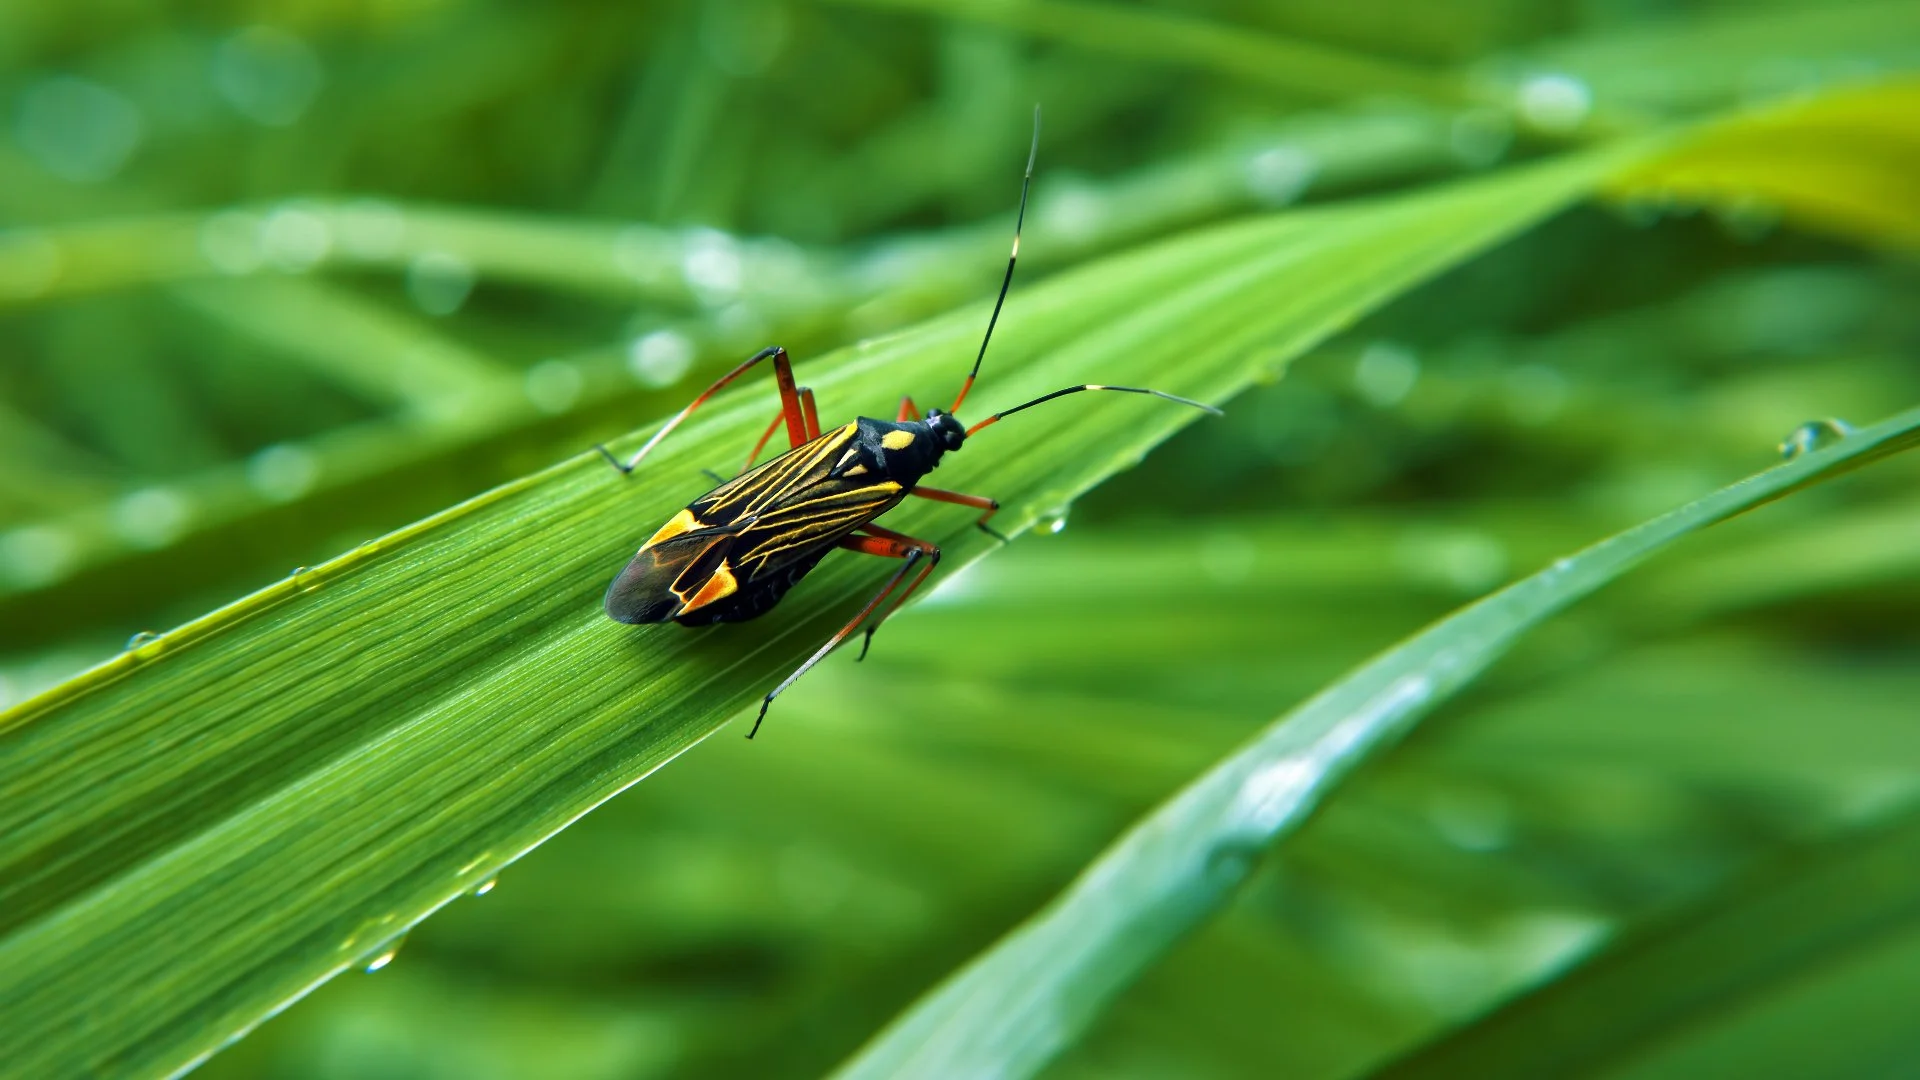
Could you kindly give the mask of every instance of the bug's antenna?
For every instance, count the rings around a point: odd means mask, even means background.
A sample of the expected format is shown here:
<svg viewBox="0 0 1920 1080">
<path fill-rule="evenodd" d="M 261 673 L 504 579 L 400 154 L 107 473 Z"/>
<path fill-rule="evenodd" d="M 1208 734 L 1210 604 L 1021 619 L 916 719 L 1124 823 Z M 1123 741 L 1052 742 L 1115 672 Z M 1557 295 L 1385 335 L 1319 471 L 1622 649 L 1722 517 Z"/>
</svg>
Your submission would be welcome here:
<svg viewBox="0 0 1920 1080">
<path fill-rule="evenodd" d="M 1224 415 L 1220 409 L 1201 402 L 1152 389 L 1094 384 L 1082 384 L 1061 389 L 992 415 L 966 429 L 968 437 L 1005 417 L 1059 397 L 1086 391 L 1110 391 L 1146 394 L 1205 411 L 1214 415 Z"/>
<path fill-rule="evenodd" d="M 1001 287 L 992 312 L 987 329 L 972 368 L 949 411 L 956 414 L 975 382 L 995 325 L 1008 292 L 1019 252 L 1020 238 L 1037 151 L 1040 128 L 1040 107 L 1036 105 L 1034 111 L 1034 126 L 1029 158 L 1023 177 L 1021 195 L 1010 256 Z"/>
</svg>

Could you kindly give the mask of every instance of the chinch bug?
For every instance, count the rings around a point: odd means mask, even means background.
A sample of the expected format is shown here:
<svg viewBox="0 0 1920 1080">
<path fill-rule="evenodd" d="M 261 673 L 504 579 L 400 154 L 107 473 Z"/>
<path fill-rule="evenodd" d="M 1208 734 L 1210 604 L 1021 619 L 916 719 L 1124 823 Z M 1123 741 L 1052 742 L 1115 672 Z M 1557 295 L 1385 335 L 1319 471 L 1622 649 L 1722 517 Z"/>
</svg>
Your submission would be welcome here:
<svg viewBox="0 0 1920 1080">
<path fill-rule="evenodd" d="M 903 560 L 901 566 L 870 601 L 802 665 L 765 696 L 749 738 L 756 734 L 771 702 L 866 621 L 862 659 L 876 630 L 930 575 L 942 558 L 939 546 L 872 524 L 910 495 L 979 509 L 976 527 L 1006 542 L 988 523 L 1000 505 L 991 498 L 928 487 L 919 483 L 947 453 L 961 448 L 966 438 L 1016 412 L 1082 390 L 1144 393 L 1218 414 L 1214 407 L 1152 389 L 1086 384 L 1067 387 L 999 412 L 967 428 L 955 416 L 974 384 L 1013 275 L 1038 143 L 1039 114 L 1036 108 L 1034 138 L 1025 172 L 1010 257 L 999 293 L 974 364 L 949 410 L 929 409 L 918 420 L 912 399 L 903 398 L 894 422 L 865 417 L 823 432 L 810 388 L 796 387 L 787 351 L 777 346 L 761 350 L 708 387 L 624 463 L 600 446 L 612 466 L 629 475 L 662 439 L 716 393 L 760 363 L 771 358 L 782 407 L 755 445 L 742 472 L 691 503 L 653 534 L 609 586 L 603 603 L 610 618 L 628 624 L 676 622 L 690 626 L 752 619 L 771 608 L 834 548 Z M 784 423 L 789 451 L 756 468 L 752 462 Z M 911 573 L 912 579 L 884 612 L 873 616 Z"/>
</svg>

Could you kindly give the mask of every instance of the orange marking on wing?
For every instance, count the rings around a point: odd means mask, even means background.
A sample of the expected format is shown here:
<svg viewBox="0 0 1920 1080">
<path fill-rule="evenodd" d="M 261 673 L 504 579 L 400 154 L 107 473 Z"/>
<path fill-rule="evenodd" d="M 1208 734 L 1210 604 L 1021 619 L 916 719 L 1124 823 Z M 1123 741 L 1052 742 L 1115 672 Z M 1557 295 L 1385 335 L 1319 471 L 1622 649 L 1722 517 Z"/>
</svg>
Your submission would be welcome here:
<svg viewBox="0 0 1920 1080">
<path fill-rule="evenodd" d="M 704 527 L 703 523 L 696 517 L 690 509 L 683 509 L 665 524 L 640 547 L 641 551 L 685 533 Z"/>
<path fill-rule="evenodd" d="M 727 563 L 722 562 L 712 575 L 690 599 L 686 600 L 684 606 L 678 614 L 693 611 L 733 594 L 738 590 L 738 582 Z"/>
</svg>

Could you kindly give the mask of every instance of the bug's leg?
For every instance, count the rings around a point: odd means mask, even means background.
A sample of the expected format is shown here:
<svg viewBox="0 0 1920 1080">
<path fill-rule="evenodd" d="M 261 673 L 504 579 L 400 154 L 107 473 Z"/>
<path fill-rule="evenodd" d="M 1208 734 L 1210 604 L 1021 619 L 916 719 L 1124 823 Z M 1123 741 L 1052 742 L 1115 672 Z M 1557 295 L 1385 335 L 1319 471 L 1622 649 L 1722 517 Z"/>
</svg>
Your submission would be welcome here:
<svg viewBox="0 0 1920 1080">
<path fill-rule="evenodd" d="M 798 392 L 802 408 L 806 437 L 810 439 L 818 437 L 821 431 L 813 392 L 810 387 L 799 387 Z"/>
<path fill-rule="evenodd" d="M 982 513 L 975 523 L 976 527 L 1004 544 L 1010 543 L 1008 538 L 986 523 L 1000 508 L 996 499 L 923 486 L 916 486 L 908 494 L 921 497 L 980 509 Z"/>
<path fill-rule="evenodd" d="M 782 424 L 785 417 L 783 412 L 775 415 L 754 445 L 740 471 L 744 473 L 751 468 L 755 460 Z"/>
<path fill-rule="evenodd" d="M 913 419 L 919 415 L 919 411 L 910 396 L 903 396 L 900 405 L 896 418 L 897 423 Z"/>
<path fill-rule="evenodd" d="M 904 542 L 882 537 L 848 536 L 839 541 L 837 546 L 880 556 L 904 559 L 903 563 L 883 589 L 804 663 L 764 697 L 758 716 L 747 738 L 752 739 L 757 732 L 773 700 L 819 662 L 848 636 L 876 609 L 880 606 L 921 559 L 929 556 L 929 548 L 937 560 L 937 548 L 918 541 Z"/>
<path fill-rule="evenodd" d="M 805 437 L 809 439 L 819 436 L 820 428 L 813 393 L 810 387 L 799 387 L 797 393 L 800 401 Z M 753 466 L 754 462 L 787 417 L 784 407 L 782 412 L 776 415 L 755 444 L 741 470 L 743 474 Z M 802 444 L 794 441 L 791 446 L 796 447 Z"/>
<path fill-rule="evenodd" d="M 864 660 L 870 648 L 873 636 L 886 620 L 904 604 L 914 592 L 938 566 L 942 553 L 939 546 L 869 523 L 858 528 L 878 539 L 904 546 L 917 546 L 926 553 L 928 560 L 927 564 L 885 611 L 868 623 L 859 655 L 855 662 Z"/>
<path fill-rule="evenodd" d="M 617 470 L 629 475 L 655 446 L 717 392 L 763 360 L 772 358 L 782 404 L 782 416 L 786 423 L 792 445 L 797 446 L 806 441 L 804 418 L 788 355 L 783 347 L 771 346 L 757 353 L 717 380 L 670 420 L 623 464 L 603 446 L 596 447 Z"/>
</svg>

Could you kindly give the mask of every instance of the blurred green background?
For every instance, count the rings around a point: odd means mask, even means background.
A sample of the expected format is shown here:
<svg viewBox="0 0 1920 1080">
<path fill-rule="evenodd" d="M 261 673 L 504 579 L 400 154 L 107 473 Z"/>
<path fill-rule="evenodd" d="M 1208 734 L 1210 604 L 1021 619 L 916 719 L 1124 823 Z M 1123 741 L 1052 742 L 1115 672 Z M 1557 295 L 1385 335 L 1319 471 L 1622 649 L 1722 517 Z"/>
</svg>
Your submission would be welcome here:
<svg viewBox="0 0 1920 1080">
<path fill-rule="evenodd" d="M 914 0 L 514 5 L 465 0 L 273 4 L 15 3 L 0 11 L 0 707 L 16 703 L 153 632 L 678 408 L 711 375 L 772 340 L 803 358 L 992 294 L 1037 100 L 1046 117 L 1019 287 L 1085 259 L 1210 221 L 1445 182 L 1619 134 L 1920 67 L 1916 3 L 1304 0 L 1141 4 Z M 1874 420 L 1920 401 L 1914 231 L 1821 228 L 1754 201 L 1699 206 L 1671 198 L 1575 208 L 1401 299 L 906 612 L 862 667 L 837 656 L 783 699 L 771 740 L 714 739 L 595 813 L 420 929 L 378 973 L 339 978 L 202 1067 L 210 1077 L 806 1076 L 826 1071 L 921 992 L 1046 900 L 1128 822 L 1304 695 L 1439 615 L 1565 552 L 1765 466 L 1805 420 Z M 1538 984 L 1567 992 L 1612 1033 L 1585 1061 L 1604 1075 L 1900 1075 L 1920 1070 L 1920 1033 L 1891 1005 L 1920 991 L 1920 871 L 1897 857 L 1920 837 L 1920 575 L 1916 466 L 1897 460 L 1728 525 L 1555 624 L 1338 797 L 1225 913 L 1137 986 L 1052 1076 L 1351 1076 L 1387 1065 L 1447 1076 L 1450 1044 L 1478 1076 L 1565 1032 L 1498 1004 Z M 1677 973 L 1721 966 L 1740 974 L 1714 994 L 1661 996 Z M 1618 941 L 1653 941 L 1594 988 L 1580 961 Z M 1885 219 L 1920 215 L 1920 160 Z M 883 414 L 889 403 L 822 401 L 824 415 Z"/>
</svg>

